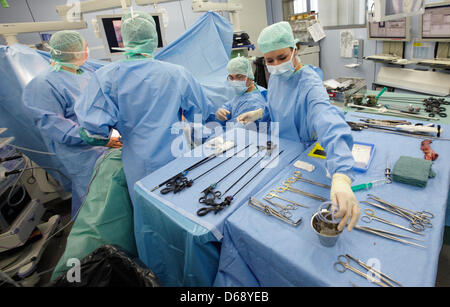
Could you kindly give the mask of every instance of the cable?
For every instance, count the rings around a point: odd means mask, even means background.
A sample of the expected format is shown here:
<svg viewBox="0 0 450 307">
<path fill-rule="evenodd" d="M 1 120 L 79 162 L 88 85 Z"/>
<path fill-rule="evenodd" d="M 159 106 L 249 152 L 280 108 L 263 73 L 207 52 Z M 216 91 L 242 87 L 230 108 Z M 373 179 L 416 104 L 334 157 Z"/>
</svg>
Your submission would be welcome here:
<svg viewBox="0 0 450 307">
<path fill-rule="evenodd" d="M 16 287 L 20 287 L 22 286 L 18 283 L 14 281 L 14 280 L 1 270 L 0 271 L 0 277 L 4 279 L 4 280 L 1 284 L 0 282 L 0 286 L 7 282 L 11 283 L 11 284 Z"/>
<path fill-rule="evenodd" d="M 182 6 L 181 1 L 182 0 L 179 0 L 180 8 L 181 12 L 184 25 L 185 29 L 186 32 L 187 28 L 185 20 Z"/>
<path fill-rule="evenodd" d="M 12 144 L 9 144 L 7 145 L 18 149 L 27 151 L 36 153 L 40 154 L 49 155 L 55 155 L 56 157 L 56 154 L 54 153 L 38 151 L 22 147 L 17 146 Z"/>
<path fill-rule="evenodd" d="M 79 213 L 85 203 L 85 196 L 89 193 L 91 185 L 98 173 L 99 169 L 101 165 L 111 154 L 120 149 L 114 149 L 103 155 L 102 159 L 101 161 L 97 163 L 97 167 L 95 170 L 93 175 L 90 180 L 86 194 L 84 195 L 84 199 L 82 204 L 72 219 L 74 220 L 75 220 Z M 44 244 L 47 242 L 63 230 L 73 223 L 73 221 L 72 220 L 59 229 L 46 239 L 46 241 Z M 55 265 L 54 267 L 42 272 L 38 272 L 38 276 L 40 276 L 49 272 L 55 269 L 56 267 Z M 35 260 L 32 260 L 27 263 L 22 266 L 29 264 L 28 263 Z M 47 233 L 43 233 L 44 236 Z"/>
</svg>

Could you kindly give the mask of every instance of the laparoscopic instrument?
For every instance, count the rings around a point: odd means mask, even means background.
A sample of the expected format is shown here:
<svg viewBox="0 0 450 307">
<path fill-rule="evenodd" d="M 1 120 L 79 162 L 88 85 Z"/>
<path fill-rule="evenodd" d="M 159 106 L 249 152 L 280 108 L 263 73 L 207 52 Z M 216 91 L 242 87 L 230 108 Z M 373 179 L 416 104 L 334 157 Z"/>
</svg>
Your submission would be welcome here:
<svg viewBox="0 0 450 307">
<path fill-rule="evenodd" d="M 206 204 L 210 203 L 214 203 L 215 197 L 220 198 L 222 194 L 220 191 L 214 191 L 214 190 L 220 182 L 221 182 L 233 173 L 242 166 L 253 157 L 260 152 L 265 149 L 266 149 L 268 153 L 271 153 L 272 151 L 277 145 L 272 145 L 272 143 L 271 142 L 267 142 L 267 146 L 257 146 L 257 150 L 250 156 L 226 174 L 220 179 L 216 182 L 212 184 L 202 191 L 203 195 L 199 200 L 200 203 L 204 203 Z M 265 157 L 263 157 L 259 160 L 261 160 Z"/>
<path fill-rule="evenodd" d="M 157 186 L 156 186 L 150 191 L 152 192 L 156 190 L 165 185 L 169 186 L 182 184 L 183 183 L 187 184 L 188 180 L 187 180 L 186 176 L 189 172 L 202 165 L 214 159 L 218 156 L 222 154 L 235 147 L 236 145 L 228 147 L 227 147 L 221 151 L 217 152 L 217 151 L 210 155 L 204 158 L 200 161 L 192 165 L 181 172 L 168 179 L 162 183 Z"/>
<path fill-rule="evenodd" d="M 231 204 L 232 201 L 239 192 L 245 187 L 253 180 L 270 164 L 282 154 L 285 150 L 282 150 L 275 156 L 263 167 L 245 183 L 232 195 L 226 196 L 225 200 L 220 203 L 216 203 L 213 201 L 204 201 L 202 202 L 211 207 L 205 207 L 201 208 L 197 211 L 197 215 L 203 216 L 213 211 L 215 214 Z M 236 181 L 223 193 L 223 195 L 233 187 L 253 169 L 256 165 L 262 161 L 264 157 L 260 159 Z"/>
<path fill-rule="evenodd" d="M 161 191 L 162 194 L 166 194 L 172 192 L 175 194 L 183 190 L 184 188 L 191 187 L 196 180 L 209 173 L 213 170 L 230 160 L 232 158 L 236 156 L 243 151 L 248 148 L 251 144 L 249 144 L 244 148 L 234 154 L 230 157 L 223 161 L 201 174 L 195 178 L 191 180 L 187 180 L 178 184 L 175 183 L 170 185 L 163 189 Z"/>
<path fill-rule="evenodd" d="M 448 141 L 450 138 L 446 138 L 440 137 L 442 132 L 442 128 L 438 125 L 438 127 L 434 127 L 429 125 L 425 126 L 421 125 L 403 125 L 389 126 L 374 124 L 355 122 L 347 121 L 347 123 L 353 131 L 362 131 L 363 129 L 367 129 L 376 131 L 413 137 L 418 138 L 429 138 L 439 140 L 443 140 Z"/>
</svg>

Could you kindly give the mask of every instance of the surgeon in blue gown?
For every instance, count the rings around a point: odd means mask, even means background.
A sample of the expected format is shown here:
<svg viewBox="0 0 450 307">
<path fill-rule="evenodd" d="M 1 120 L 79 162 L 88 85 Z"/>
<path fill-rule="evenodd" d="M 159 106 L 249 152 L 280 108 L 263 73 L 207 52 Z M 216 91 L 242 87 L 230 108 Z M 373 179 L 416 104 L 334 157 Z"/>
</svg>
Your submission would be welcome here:
<svg viewBox="0 0 450 307">
<path fill-rule="evenodd" d="M 267 89 L 257 87 L 254 81 L 254 75 L 249 61 L 244 57 L 237 57 L 230 60 L 227 66 L 228 76 L 227 78 L 230 85 L 235 91 L 236 95 L 232 100 L 226 103 L 219 108 L 216 113 L 216 119 L 222 122 L 229 121 L 235 121 L 240 114 L 260 109 L 264 110 L 266 107 L 266 101 L 261 92 Z"/>
<path fill-rule="evenodd" d="M 88 55 L 87 44 L 81 35 L 75 31 L 60 31 L 53 34 L 49 43 L 50 47 L 51 65 L 48 70 L 35 77 L 25 88 L 23 94 L 24 103 L 30 111 L 36 125 L 39 129 L 49 151 L 54 152 L 65 168 L 59 171 L 72 180 L 72 217 L 74 218 L 85 196 L 94 166 L 99 156 L 105 152 L 106 147 L 96 147 L 86 144 L 78 134 L 79 126 L 77 117 L 74 111 L 76 100 L 87 85 L 93 72 L 83 71 L 80 67 L 86 62 Z M 113 139 L 104 144 L 110 147 L 121 147 L 121 142 L 117 139 Z"/>
<path fill-rule="evenodd" d="M 288 22 L 279 22 L 263 29 L 258 39 L 258 45 L 263 53 L 270 76 L 268 87 L 268 108 L 272 122 L 279 122 L 279 138 L 285 138 L 304 144 L 305 149 L 317 141 L 323 146 L 327 153 L 326 166 L 332 177 L 330 200 L 339 205 L 339 210 L 335 216 L 342 219 L 337 228 L 342 231 L 348 223 L 347 231 L 351 231 L 358 221 L 360 214 L 360 209 L 355 196 L 351 189 L 351 184 L 353 179 L 352 168 L 354 163 L 352 152 L 353 140 L 350 129 L 346 123 L 342 111 L 330 104 L 329 98 L 319 75 L 309 66 L 302 66 L 297 57 L 296 43 L 294 39 L 292 30 Z M 261 117 L 262 110 L 255 110 L 240 115 L 237 120 L 244 124 L 255 121 Z"/>
<path fill-rule="evenodd" d="M 190 122 L 194 122 L 194 114 L 198 114 L 204 122 L 215 110 L 213 104 L 207 99 L 200 85 L 192 75 L 184 67 L 153 59 L 153 53 L 157 45 L 158 39 L 154 20 L 151 15 L 143 12 L 135 12 L 122 17 L 122 35 L 127 56 L 127 60 L 111 63 L 96 71 L 75 108 L 81 126 L 80 135 L 90 144 L 104 144 L 108 140 L 113 127 L 121 133 L 123 143 L 122 156 L 124 169 L 131 198 L 135 182 L 141 179 L 176 158 L 171 150 L 171 145 L 178 135 L 172 134 L 171 127 L 182 120 L 182 114 Z"/>
</svg>

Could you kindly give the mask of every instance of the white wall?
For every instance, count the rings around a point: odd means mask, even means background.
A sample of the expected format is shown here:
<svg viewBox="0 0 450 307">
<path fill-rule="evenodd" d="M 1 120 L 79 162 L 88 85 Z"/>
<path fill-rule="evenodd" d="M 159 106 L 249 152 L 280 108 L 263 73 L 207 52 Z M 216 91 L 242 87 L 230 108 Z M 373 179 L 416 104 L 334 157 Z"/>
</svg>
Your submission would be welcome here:
<svg viewBox="0 0 450 307">
<path fill-rule="evenodd" d="M 346 68 L 344 64 L 355 63 L 356 59 L 341 58 L 339 55 L 339 40 L 341 29 L 337 30 L 325 30 L 326 38 L 322 40 L 320 44 L 321 48 L 321 57 L 320 55 L 321 68 L 324 73 L 324 80 L 341 77 L 358 77 L 365 78 L 368 89 L 372 89 L 372 84 L 375 80 L 379 70 L 384 64 L 377 63 L 373 61 L 364 60 L 362 66 L 355 69 Z M 368 40 L 366 27 L 352 29 L 355 35 L 355 39 L 364 39 L 364 56 L 374 55 L 382 53 L 382 49 L 383 43 L 380 41 Z M 411 23 L 411 37 L 413 39 L 409 42 L 405 42 L 405 46 L 404 57 L 408 59 L 412 59 L 412 40 L 419 37 L 420 33 L 419 26 L 419 20 L 420 16 L 413 16 Z M 431 48 L 426 56 L 429 58 L 434 58 L 434 48 Z M 417 68 L 424 69 L 425 66 L 407 65 L 406 68 L 416 69 Z M 428 0 L 424 3 L 442 2 L 442 0 Z M 319 12 L 320 18 L 324 17 Z"/>
<path fill-rule="evenodd" d="M 0 23 L 52 21 L 57 21 L 61 20 L 60 16 L 56 13 L 56 6 L 68 3 L 66 0 L 12 0 L 8 1 L 10 8 L 0 8 Z M 166 40 L 168 44 L 173 41 L 188 29 L 203 13 L 193 13 L 191 6 L 192 0 L 175 0 L 172 2 L 158 4 L 167 10 L 169 18 L 169 23 L 166 32 Z M 104 59 L 105 57 L 103 41 L 94 35 L 93 28 L 91 20 L 96 18 L 96 15 L 114 14 L 118 14 L 122 13 L 122 9 L 117 9 L 113 10 L 108 10 L 92 13 L 84 14 L 84 18 L 88 24 L 88 28 L 79 31 L 87 41 L 91 52 L 90 57 L 98 59 Z M 19 42 L 28 45 L 40 43 L 41 39 L 38 33 L 32 33 L 28 34 L 22 34 L 18 35 Z M 149 12 L 153 11 L 153 6 L 138 6 L 132 1 L 135 9 Z M 0 44 L 5 44 L 5 41 L 0 36 Z M 213 2 L 223 2 L 226 0 L 216 0 Z"/>
<path fill-rule="evenodd" d="M 249 51 L 249 55 L 258 57 L 262 56 L 262 53 L 257 46 L 257 40 L 261 31 L 267 26 L 267 14 L 266 5 L 265 1 L 259 0 L 232 0 L 232 2 L 236 2 L 242 4 L 243 10 L 239 12 L 240 22 L 241 25 L 240 28 L 249 35 L 251 43 L 257 48 L 253 51 Z"/>
</svg>

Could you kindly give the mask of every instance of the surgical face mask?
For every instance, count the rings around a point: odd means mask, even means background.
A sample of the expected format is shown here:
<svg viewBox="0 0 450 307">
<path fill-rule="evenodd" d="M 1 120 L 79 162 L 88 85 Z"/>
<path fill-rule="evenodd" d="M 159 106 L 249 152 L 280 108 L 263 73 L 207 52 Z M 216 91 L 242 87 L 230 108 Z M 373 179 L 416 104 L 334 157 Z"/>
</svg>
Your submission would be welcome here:
<svg viewBox="0 0 450 307">
<path fill-rule="evenodd" d="M 295 49 L 293 49 L 291 56 L 289 61 L 283 63 L 278 65 L 267 65 L 267 68 L 270 74 L 282 77 L 288 77 L 292 75 L 292 74 L 295 70 L 295 66 L 294 66 L 292 61 Z"/>
<path fill-rule="evenodd" d="M 237 81 L 230 81 L 230 80 L 228 81 L 230 85 L 234 90 L 236 94 L 236 95 L 240 95 L 245 93 L 248 89 L 248 86 L 246 85 L 246 81 L 241 81 L 235 80 Z"/>
</svg>

